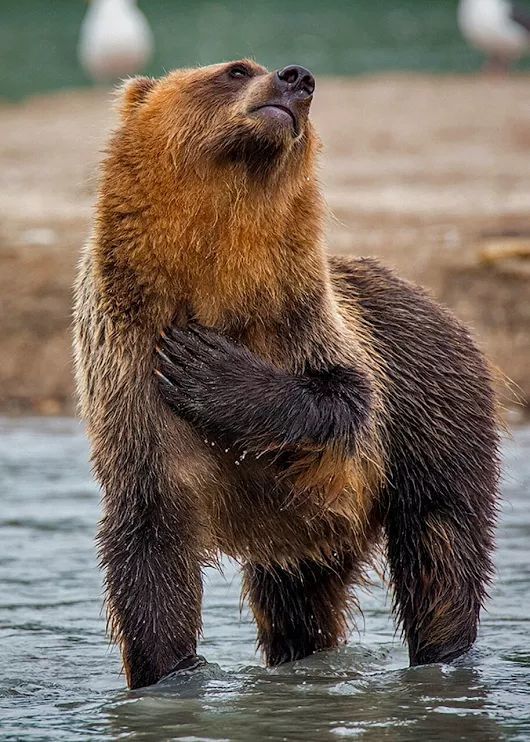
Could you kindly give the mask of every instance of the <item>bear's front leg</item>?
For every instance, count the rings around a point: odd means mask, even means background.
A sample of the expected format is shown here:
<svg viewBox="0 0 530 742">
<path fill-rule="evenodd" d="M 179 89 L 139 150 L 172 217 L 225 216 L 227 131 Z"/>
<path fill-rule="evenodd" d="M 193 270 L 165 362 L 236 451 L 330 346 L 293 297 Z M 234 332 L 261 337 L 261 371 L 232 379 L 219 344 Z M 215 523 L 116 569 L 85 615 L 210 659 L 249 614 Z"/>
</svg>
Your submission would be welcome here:
<svg viewBox="0 0 530 742">
<path fill-rule="evenodd" d="M 135 505 L 131 503 L 118 521 L 113 514 L 107 514 L 102 521 L 98 536 L 102 564 L 105 569 L 105 578 L 108 621 L 112 638 L 120 645 L 128 686 L 132 689 L 151 685 L 196 656 L 197 640 L 201 625 L 201 609 L 202 587 L 199 561 L 181 518 L 174 512 L 144 504 L 135 512 Z"/>
<path fill-rule="evenodd" d="M 348 454 L 355 451 L 359 436 L 370 423 L 372 407 L 372 389 L 367 375 L 359 368 L 320 363 L 320 368 L 308 367 L 305 374 L 295 375 L 275 366 L 253 353 L 246 347 L 233 342 L 216 331 L 195 325 L 183 330 L 171 327 L 160 341 L 158 353 L 159 390 L 165 402 L 172 410 L 206 434 L 253 451 L 276 450 L 284 448 L 323 449 L 330 445 L 337 446 Z"/>
<path fill-rule="evenodd" d="M 136 688 L 155 683 L 195 654 L 201 623 L 201 519 L 197 506 L 197 493 L 186 486 L 179 473 L 186 461 L 185 448 L 179 460 L 177 440 L 172 445 L 168 440 L 170 428 L 163 409 L 157 410 L 155 403 L 126 404 L 127 396 L 121 393 L 122 409 L 119 421 L 121 431 L 114 422 L 110 428 L 100 425 L 93 453 L 96 474 L 102 483 L 104 512 L 98 535 L 99 556 L 105 573 L 107 615 L 111 636 L 120 646 L 129 687 Z"/>
</svg>

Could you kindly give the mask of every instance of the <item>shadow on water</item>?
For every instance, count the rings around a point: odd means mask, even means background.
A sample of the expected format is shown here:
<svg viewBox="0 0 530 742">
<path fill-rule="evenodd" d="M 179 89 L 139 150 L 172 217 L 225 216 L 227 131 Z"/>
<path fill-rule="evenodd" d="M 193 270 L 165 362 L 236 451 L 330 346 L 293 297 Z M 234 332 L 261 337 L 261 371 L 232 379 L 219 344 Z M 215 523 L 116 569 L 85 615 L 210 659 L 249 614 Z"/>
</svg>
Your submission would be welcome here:
<svg viewBox="0 0 530 742">
<path fill-rule="evenodd" d="M 407 654 L 395 634 L 385 590 L 379 586 L 359 596 L 365 619 L 349 646 L 271 670 L 261 667 L 254 650 L 255 630 L 248 616 L 238 614 L 239 578 L 236 566 L 227 562 L 223 575 L 209 569 L 206 575 L 202 652 L 210 662 L 194 672 L 176 675 L 152 688 L 126 693 L 117 651 L 107 649 L 101 603 L 101 582 L 93 541 L 99 510 L 99 495 L 89 473 L 87 447 L 81 426 L 73 420 L 0 421 L 0 740 L 7 741 L 147 740 L 312 742 L 341 739 L 437 742 L 458 740 L 528 742 L 530 738 L 530 654 L 527 647 L 530 624 L 530 455 L 530 428 L 520 430 L 505 445 L 504 499 L 497 557 L 498 577 L 482 623 L 476 650 L 453 665 L 407 669 Z"/>
</svg>

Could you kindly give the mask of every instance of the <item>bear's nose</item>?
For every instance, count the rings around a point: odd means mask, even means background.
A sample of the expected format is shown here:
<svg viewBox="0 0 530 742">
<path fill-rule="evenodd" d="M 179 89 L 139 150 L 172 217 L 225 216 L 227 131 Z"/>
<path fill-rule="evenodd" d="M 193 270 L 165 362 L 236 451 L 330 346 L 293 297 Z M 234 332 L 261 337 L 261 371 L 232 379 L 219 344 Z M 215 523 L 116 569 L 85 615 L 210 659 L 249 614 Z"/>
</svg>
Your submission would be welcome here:
<svg viewBox="0 0 530 742">
<path fill-rule="evenodd" d="M 294 65 L 290 65 L 276 72 L 276 74 L 280 82 L 280 86 L 285 89 L 295 92 L 301 92 L 308 97 L 313 94 L 315 87 L 315 79 L 311 72 L 302 66 Z"/>
</svg>

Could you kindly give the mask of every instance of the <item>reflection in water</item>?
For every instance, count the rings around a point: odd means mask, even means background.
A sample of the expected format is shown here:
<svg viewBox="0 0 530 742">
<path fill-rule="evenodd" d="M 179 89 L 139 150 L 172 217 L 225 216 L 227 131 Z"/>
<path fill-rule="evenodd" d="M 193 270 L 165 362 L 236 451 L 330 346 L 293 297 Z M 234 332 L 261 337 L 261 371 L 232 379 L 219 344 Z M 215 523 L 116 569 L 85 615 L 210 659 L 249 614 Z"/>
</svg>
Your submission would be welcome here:
<svg viewBox="0 0 530 742">
<path fill-rule="evenodd" d="M 4 588 L 0 594 L 0 739 L 111 740 L 303 740 L 307 742 L 355 738 L 370 740 L 530 740 L 529 654 L 527 647 L 530 611 L 529 566 L 530 506 L 524 497 L 530 484 L 530 429 L 519 431 L 506 446 L 507 478 L 498 559 L 499 577 L 488 613 L 484 618 L 477 649 L 451 666 L 432 666 L 408 669 L 406 652 L 395 636 L 385 592 L 381 587 L 360 595 L 365 619 L 360 636 L 353 634 L 351 645 L 272 670 L 263 668 L 254 652 L 254 630 L 248 618 L 238 614 L 239 580 L 235 566 L 227 563 L 224 575 L 208 572 L 205 595 L 205 637 L 201 650 L 210 663 L 193 673 L 179 675 L 152 688 L 134 692 L 125 692 L 116 651 L 107 651 L 101 609 L 101 590 L 93 544 L 99 497 L 88 471 L 86 447 L 81 427 L 73 421 L 0 421 L 0 580 Z"/>
</svg>

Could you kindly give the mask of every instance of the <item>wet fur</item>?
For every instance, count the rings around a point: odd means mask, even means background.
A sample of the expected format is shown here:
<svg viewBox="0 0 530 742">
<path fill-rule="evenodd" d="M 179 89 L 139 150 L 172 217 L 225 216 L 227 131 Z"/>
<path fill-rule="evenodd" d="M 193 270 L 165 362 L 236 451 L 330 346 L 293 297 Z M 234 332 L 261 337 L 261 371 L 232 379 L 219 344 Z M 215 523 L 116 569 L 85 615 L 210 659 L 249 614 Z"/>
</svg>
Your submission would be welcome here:
<svg viewBox="0 0 530 742">
<path fill-rule="evenodd" d="M 244 562 L 244 588 L 258 624 L 258 640 L 270 665 L 297 658 L 345 640 L 351 587 L 360 581 L 380 534 L 384 533 L 397 613 L 410 649 L 411 664 L 454 658 L 471 646 L 490 574 L 497 479 L 497 436 L 489 370 L 462 325 L 415 286 L 402 281 L 373 260 L 326 258 L 321 237 L 324 209 L 314 169 L 319 142 L 309 123 L 294 143 L 268 134 L 260 124 L 242 119 L 242 104 L 265 94 L 270 78 L 261 67 L 249 63 L 256 75 L 242 93 L 225 75 L 225 66 L 175 72 L 159 82 L 142 78 L 128 83 L 121 100 L 121 125 L 113 137 L 104 163 L 93 235 L 85 250 L 76 287 L 75 350 L 80 401 L 92 445 L 94 468 L 104 492 L 104 510 L 98 540 L 106 581 L 110 633 L 121 646 L 129 686 L 152 684 L 195 653 L 200 628 L 201 568 L 223 552 Z"/>
</svg>

